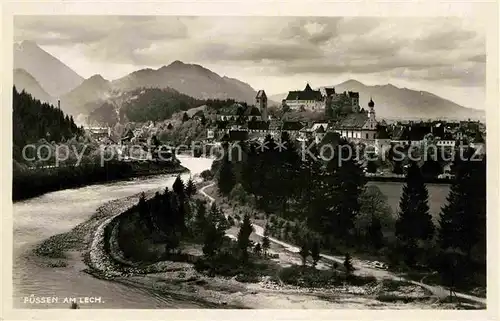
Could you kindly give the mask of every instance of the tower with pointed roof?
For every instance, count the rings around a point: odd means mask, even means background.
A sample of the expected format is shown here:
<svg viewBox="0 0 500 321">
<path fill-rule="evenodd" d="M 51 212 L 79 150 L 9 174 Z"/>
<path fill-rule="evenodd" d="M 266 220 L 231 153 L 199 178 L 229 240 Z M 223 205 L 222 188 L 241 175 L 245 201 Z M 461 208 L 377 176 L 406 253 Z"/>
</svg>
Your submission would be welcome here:
<svg viewBox="0 0 500 321">
<path fill-rule="evenodd" d="M 263 122 L 268 120 L 267 109 L 267 96 L 264 90 L 260 90 L 257 92 L 256 99 L 256 104 L 260 111 Z"/>
<path fill-rule="evenodd" d="M 375 104 L 371 97 L 370 96 L 370 101 L 368 103 L 369 110 L 368 111 L 368 116 L 369 120 L 374 122 L 376 121 L 375 114 L 375 110 L 374 108 Z"/>
</svg>

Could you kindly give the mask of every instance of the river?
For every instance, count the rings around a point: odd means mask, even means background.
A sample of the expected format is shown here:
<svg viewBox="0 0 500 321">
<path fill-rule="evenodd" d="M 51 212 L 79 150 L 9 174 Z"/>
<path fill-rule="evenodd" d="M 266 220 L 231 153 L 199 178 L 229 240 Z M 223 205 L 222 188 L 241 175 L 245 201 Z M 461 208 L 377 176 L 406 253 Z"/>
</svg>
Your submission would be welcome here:
<svg viewBox="0 0 500 321">
<path fill-rule="evenodd" d="M 197 303 L 184 301 L 166 296 L 160 297 L 152 294 L 148 291 L 114 282 L 97 279 L 82 271 L 85 267 L 79 253 L 71 253 L 67 268 L 53 268 L 41 266 L 30 253 L 34 246 L 50 236 L 66 232 L 91 217 L 98 207 L 109 201 L 133 195 L 146 190 L 170 188 L 176 177 L 161 175 L 157 176 L 90 186 L 53 192 L 31 199 L 14 203 L 13 208 L 14 233 L 13 238 L 13 308 L 69 308 L 69 303 L 63 303 L 63 298 L 100 298 L 100 302 L 84 304 L 80 308 L 128 308 L 132 309 L 151 308 L 193 308 L 202 307 Z M 190 170 L 192 174 L 185 174 L 181 176 L 184 180 L 211 167 L 212 159 L 179 156 L 182 165 Z M 24 303 L 26 297 L 55 297 L 59 302 L 48 304 L 36 304 Z"/>
</svg>

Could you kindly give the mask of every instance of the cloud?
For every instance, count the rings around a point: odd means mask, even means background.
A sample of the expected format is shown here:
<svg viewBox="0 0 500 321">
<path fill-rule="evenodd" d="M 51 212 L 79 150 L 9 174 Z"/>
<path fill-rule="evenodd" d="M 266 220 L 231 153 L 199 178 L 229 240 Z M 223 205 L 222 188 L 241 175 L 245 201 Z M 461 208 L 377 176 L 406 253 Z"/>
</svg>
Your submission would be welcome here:
<svg viewBox="0 0 500 321">
<path fill-rule="evenodd" d="M 478 84 L 485 85 L 485 34 L 482 26 L 475 21 L 453 17 L 417 18 L 339 17 L 185 17 L 163 16 L 17 16 L 14 21 L 15 31 L 15 40 L 33 40 L 42 45 L 78 49 L 88 60 L 104 64 L 109 63 L 156 67 L 178 59 L 186 62 L 235 67 L 250 73 L 252 68 L 255 74 L 280 74 L 284 75 L 311 74 L 321 75 L 351 73 L 360 74 L 388 73 L 406 79 L 442 82 L 464 85 Z"/>
</svg>

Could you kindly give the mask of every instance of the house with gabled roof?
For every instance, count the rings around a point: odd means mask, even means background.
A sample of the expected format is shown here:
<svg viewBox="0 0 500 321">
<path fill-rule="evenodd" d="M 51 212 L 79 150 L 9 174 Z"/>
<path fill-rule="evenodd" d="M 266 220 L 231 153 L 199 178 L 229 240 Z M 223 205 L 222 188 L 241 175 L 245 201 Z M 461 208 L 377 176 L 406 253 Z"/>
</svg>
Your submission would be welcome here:
<svg viewBox="0 0 500 321">
<path fill-rule="evenodd" d="M 316 143 L 318 143 L 322 140 L 326 133 L 326 131 L 325 127 L 321 124 L 315 128 L 314 131 L 314 138 Z M 314 126 L 313 127 L 314 129 Z"/>
<path fill-rule="evenodd" d="M 299 121 L 284 121 L 281 128 L 281 132 L 286 132 L 290 135 L 296 135 L 298 134 L 300 130 L 304 128 L 305 124 Z"/>
<path fill-rule="evenodd" d="M 254 106 L 248 106 L 244 112 L 243 115 L 246 121 L 261 121 L 262 119 L 262 115 L 259 109 L 260 108 L 258 108 Z"/>
</svg>

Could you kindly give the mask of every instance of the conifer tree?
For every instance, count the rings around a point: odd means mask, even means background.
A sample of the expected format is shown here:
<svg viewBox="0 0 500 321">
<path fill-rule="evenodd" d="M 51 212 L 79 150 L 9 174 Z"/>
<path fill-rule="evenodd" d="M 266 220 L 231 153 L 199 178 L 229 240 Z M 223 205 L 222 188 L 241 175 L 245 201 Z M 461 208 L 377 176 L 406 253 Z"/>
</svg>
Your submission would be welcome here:
<svg viewBox="0 0 500 321">
<path fill-rule="evenodd" d="M 267 256 L 269 248 L 270 248 L 270 241 L 268 236 L 264 236 L 262 240 L 262 249 L 264 253 L 264 256 Z"/>
<path fill-rule="evenodd" d="M 259 169 L 258 166 L 259 162 L 258 160 L 259 156 L 257 152 L 255 144 L 251 143 L 247 146 L 246 158 L 242 168 L 242 183 L 241 181 L 243 187 L 248 193 L 256 195 L 258 194 L 259 187 L 260 182 L 258 178 Z"/>
<path fill-rule="evenodd" d="M 280 183 L 280 187 L 276 189 L 275 197 L 277 198 L 282 213 L 286 213 L 288 209 L 288 200 L 296 198 L 298 191 L 298 179 L 300 166 L 301 164 L 300 157 L 292 140 L 287 132 L 283 132 L 278 146 L 277 145 L 278 157 L 277 167 L 275 170 L 276 180 Z"/>
<path fill-rule="evenodd" d="M 381 223 L 379 218 L 373 215 L 372 216 L 371 221 L 369 226 L 368 227 L 368 232 L 369 240 L 371 244 L 375 249 L 381 249 L 384 243 L 384 238 L 383 236 Z"/>
<path fill-rule="evenodd" d="M 187 113 L 185 111 L 182 118 L 182 121 L 183 123 L 189 120 L 190 119 Z"/>
<path fill-rule="evenodd" d="M 226 196 L 230 194 L 236 183 L 236 180 L 232 163 L 229 159 L 228 153 L 226 152 L 221 162 L 219 172 L 217 183 L 218 188 L 221 194 Z"/>
<path fill-rule="evenodd" d="M 139 214 L 139 215 L 142 221 L 147 224 L 146 222 L 150 220 L 150 212 L 148 204 L 147 204 L 144 192 L 142 192 L 137 206 Z"/>
<path fill-rule="evenodd" d="M 304 238 L 301 243 L 301 247 L 299 253 L 301 257 L 302 261 L 302 265 L 305 266 L 307 261 L 307 257 L 309 256 L 310 252 L 308 243 L 306 239 Z"/>
<path fill-rule="evenodd" d="M 360 208 L 359 198 L 363 191 L 366 181 L 363 171 L 355 158 L 355 147 L 344 141 L 338 148 L 338 152 L 332 160 L 327 164 L 327 175 L 324 176 L 326 182 L 322 198 L 328 210 L 322 212 L 323 216 L 321 220 L 323 228 L 323 233 L 330 233 L 332 230 L 336 236 L 349 241 L 350 232 L 354 229 L 354 222 L 359 212 Z"/>
<path fill-rule="evenodd" d="M 317 263 L 320 259 L 321 258 L 320 253 L 320 247 L 319 242 L 316 238 L 312 243 L 311 250 L 311 257 L 313 261 L 313 267 L 316 267 Z"/>
<path fill-rule="evenodd" d="M 243 260 L 245 263 L 248 259 L 248 247 L 250 244 L 250 240 L 249 238 L 252 232 L 253 232 L 253 228 L 250 221 L 250 216 L 247 214 L 245 214 L 243 221 L 237 236 L 237 245 Z"/>
<path fill-rule="evenodd" d="M 199 235 L 203 235 L 203 232 L 207 223 L 206 212 L 206 206 L 204 202 L 200 200 L 197 200 L 196 205 L 196 213 L 194 218 L 193 229 L 193 233 L 195 236 Z"/>
<path fill-rule="evenodd" d="M 302 156 L 302 160 L 300 164 L 299 175 L 297 178 L 297 191 L 299 198 L 300 213 L 304 213 L 304 218 L 308 226 L 316 230 L 320 230 L 323 225 L 322 218 L 318 216 L 322 213 L 325 206 L 322 191 L 323 180 L 322 178 L 324 174 L 321 167 L 322 165 L 319 156 L 319 152 L 314 144 L 309 150 L 310 153 L 306 153 Z"/>
<path fill-rule="evenodd" d="M 355 269 L 352 263 L 352 261 L 351 257 L 349 253 L 346 253 L 345 256 L 343 264 L 345 268 L 346 272 L 347 275 L 353 274 L 352 273 Z"/>
<path fill-rule="evenodd" d="M 264 236 L 262 240 L 262 249 L 264 253 L 264 256 L 267 256 L 267 253 L 270 247 L 269 232 L 269 224 L 266 224 L 263 235 Z"/>
<path fill-rule="evenodd" d="M 185 189 L 185 193 L 187 197 L 189 197 L 193 196 L 196 192 L 196 187 L 192 179 L 193 178 L 190 178 L 187 183 Z"/>
<path fill-rule="evenodd" d="M 219 230 L 213 222 L 208 221 L 205 228 L 204 237 L 204 242 L 202 250 L 205 256 L 209 257 L 213 257 L 217 253 L 221 246 L 224 234 Z"/>
<path fill-rule="evenodd" d="M 459 259 L 465 261 L 459 266 L 464 269 L 470 266 L 473 260 L 484 263 L 486 258 L 486 174 L 486 164 L 485 160 L 479 161 L 471 159 L 474 151 L 470 150 L 466 151 L 465 160 L 456 159 L 454 165 L 455 178 L 451 186 L 446 205 L 442 209 L 439 220 L 438 239 L 441 249 L 455 260 Z M 461 253 L 464 258 L 460 258 L 457 253 Z M 477 250 L 473 255 L 473 249 Z"/>
<path fill-rule="evenodd" d="M 412 266 L 415 262 L 419 241 L 428 241 L 433 237 L 434 231 L 434 226 L 432 222 L 432 218 L 429 213 L 428 198 L 428 191 L 418 166 L 415 162 L 411 162 L 406 179 L 406 184 L 403 188 L 403 193 L 400 202 L 400 211 L 395 225 L 396 231 L 396 235 L 400 242 L 408 265 Z"/>
<path fill-rule="evenodd" d="M 179 175 L 174 182 L 173 186 L 172 186 L 174 193 L 178 195 L 181 199 L 184 195 L 184 183 Z"/>
</svg>

